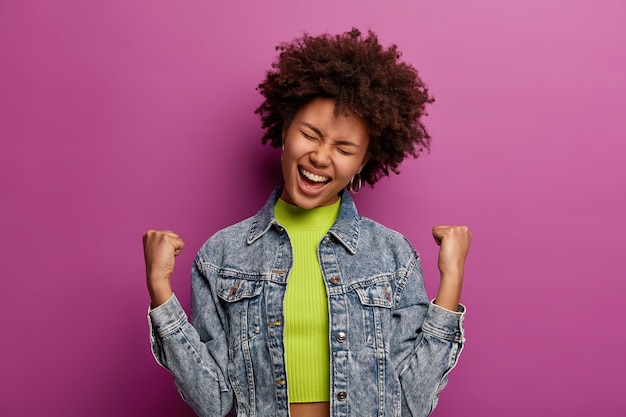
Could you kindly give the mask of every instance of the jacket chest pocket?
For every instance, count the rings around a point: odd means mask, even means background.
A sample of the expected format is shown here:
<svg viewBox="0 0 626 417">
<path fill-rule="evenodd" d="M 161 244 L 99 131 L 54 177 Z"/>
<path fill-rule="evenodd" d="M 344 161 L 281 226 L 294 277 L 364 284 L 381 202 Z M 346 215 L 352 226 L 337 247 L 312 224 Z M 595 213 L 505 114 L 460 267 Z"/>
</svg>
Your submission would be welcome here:
<svg viewBox="0 0 626 417">
<path fill-rule="evenodd" d="M 234 348 L 247 341 L 259 335 L 261 330 L 261 295 L 263 287 L 263 281 L 259 280 L 251 280 L 234 277 L 222 277 L 218 277 L 216 289 L 217 294 L 224 304 L 228 313 L 229 331 L 228 337 L 230 347 Z"/>
<path fill-rule="evenodd" d="M 389 282 L 381 282 L 373 284 L 359 287 L 355 289 L 357 295 L 360 303 L 362 312 L 365 343 L 369 346 L 377 348 L 388 348 L 384 342 L 390 338 L 388 334 L 390 327 L 393 302 L 392 287 Z"/>
</svg>

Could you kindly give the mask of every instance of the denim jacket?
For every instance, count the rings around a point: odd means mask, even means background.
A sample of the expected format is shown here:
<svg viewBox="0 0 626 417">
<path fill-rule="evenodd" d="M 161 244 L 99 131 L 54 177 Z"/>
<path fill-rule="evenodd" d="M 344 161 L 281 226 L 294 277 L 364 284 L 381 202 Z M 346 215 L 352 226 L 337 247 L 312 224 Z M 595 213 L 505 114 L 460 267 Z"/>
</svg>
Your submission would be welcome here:
<svg viewBox="0 0 626 417">
<path fill-rule="evenodd" d="M 402 235 L 358 214 L 350 194 L 343 192 L 337 220 L 319 244 L 318 255 L 328 298 L 330 359 L 331 417 L 398 416 L 426 416 L 434 409 L 440 392 L 447 382 L 447 375 L 456 364 L 464 343 L 462 324 L 465 310 L 462 305 L 456 313 L 439 307 L 429 301 L 425 291 L 419 255 Z M 254 216 L 218 232 L 205 243 L 197 254 L 192 269 L 191 324 L 175 296 L 149 313 L 152 349 L 155 359 L 173 374 L 178 391 L 200 416 L 228 416 L 285 417 L 290 414 L 283 340 L 283 300 L 293 260 L 293 253 L 287 231 L 275 220 L 273 207 L 282 190 L 276 188 L 261 211 Z"/>
</svg>

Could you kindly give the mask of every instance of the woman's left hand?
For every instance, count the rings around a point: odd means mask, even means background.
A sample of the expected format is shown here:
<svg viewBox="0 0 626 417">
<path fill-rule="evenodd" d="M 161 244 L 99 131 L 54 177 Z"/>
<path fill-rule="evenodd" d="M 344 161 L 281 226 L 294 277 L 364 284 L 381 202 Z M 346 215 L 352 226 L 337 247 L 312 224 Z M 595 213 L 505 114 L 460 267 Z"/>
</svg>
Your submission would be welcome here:
<svg viewBox="0 0 626 417">
<path fill-rule="evenodd" d="M 440 225 L 434 227 L 432 233 L 436 242 L 440 247 L 438 262 L 438 267 L 443 277 L 446 276 L 458 276 L 462 277 L 466 258 L 469 250 L 472 235 L 467 226 L 454 226 Z"/>
<path fill-rule="evenodd" d="M 441 279 L 437 297 L 434 303 L 452 311 L 457 311 L 460 300 L 464 271 L 465 262 L 470 245 L 472 234 L 466 226 L 454 226 L 440 225 L 434 227 L 432 233 L 436 242 L 440 247 L 438 258 L 438 267 L 440 271 Z"/>
</svg>

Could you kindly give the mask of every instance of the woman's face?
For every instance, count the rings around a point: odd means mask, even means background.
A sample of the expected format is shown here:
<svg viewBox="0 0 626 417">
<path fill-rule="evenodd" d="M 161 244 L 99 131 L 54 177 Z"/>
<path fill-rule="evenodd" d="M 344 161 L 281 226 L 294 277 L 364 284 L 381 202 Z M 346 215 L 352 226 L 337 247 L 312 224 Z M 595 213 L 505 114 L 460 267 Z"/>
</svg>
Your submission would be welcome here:
<svg viewBox="0 0 626 417">
<path fill-rule="evenodd" d="M 329 205 L 337 201 L 339 192 L 348 185 L 355 174 L 359 173 L 367 161 L 366 156 L 369 143 L 369 136 L 366 122 L 359 116 L 351 112 L 335 116 L 335 100 L 331 98 L 316 98 L 299 109 L 289 126 L 283 132 L 282 170 L 285 184 L 281 197 L 284 201 L 307 209 Z"/>
</svg>

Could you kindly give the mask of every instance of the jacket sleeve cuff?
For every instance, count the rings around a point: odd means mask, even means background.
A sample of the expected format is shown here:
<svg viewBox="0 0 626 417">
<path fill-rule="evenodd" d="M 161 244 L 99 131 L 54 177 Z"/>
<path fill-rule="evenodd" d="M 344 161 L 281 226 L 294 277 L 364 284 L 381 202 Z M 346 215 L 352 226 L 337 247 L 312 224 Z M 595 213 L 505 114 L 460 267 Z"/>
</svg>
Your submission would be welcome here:
<svg viewBox="0 0 626 417">
<path fill-rule="evenodd" d="M 441 307 L 431 302 L 428 309 L 427 315 L 422 327 L 423 331 L 441 339 L 448 340 L 453 340 L 459 343 L 465 342 L 463 324 L 465 316 L 466 309 L 464 305 L 460 304 L 456 313 Z"/>
<path fill-rule="evenodd" d="M 180 328 L 187 323 L 187 316 L 177 298 L 174 294 L 165 303 L 155 308 L 149 308 L 148 313 L 148 319 L 150 326 L 151 335 L 154 337 L 162 338 L 172 333 Z"/>
</svg>

